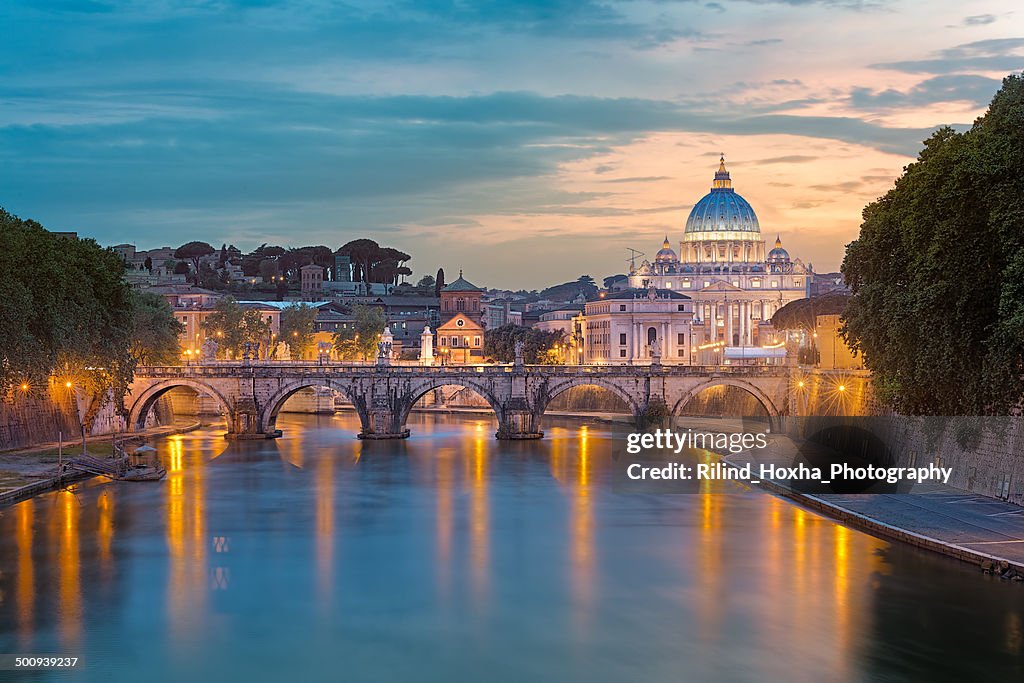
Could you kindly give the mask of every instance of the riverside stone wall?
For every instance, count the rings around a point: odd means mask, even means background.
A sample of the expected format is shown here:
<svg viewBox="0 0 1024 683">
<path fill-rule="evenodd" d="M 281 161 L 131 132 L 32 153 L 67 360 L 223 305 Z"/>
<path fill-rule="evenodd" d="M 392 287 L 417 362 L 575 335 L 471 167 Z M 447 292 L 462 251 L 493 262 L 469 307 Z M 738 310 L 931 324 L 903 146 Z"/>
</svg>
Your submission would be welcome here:
<svg viewBox="0 0 1024 683">
<path fill-rule="evenodd" d="M 24 448 L 59 441 L 77 441 L 81 439 L 80 415 L 84 415 L 87 409 L 85 400 L 75 400 L 70 393 L 62 387 L 52 385 L 42 389 L 34 388 L 26 393 L 16 388 L 0 399 L 0 450 Z M 124 418 L 117 414 L 111 402 L 99 409 L 88 436 L 97 436 L 125 430 Z M 175 415 L 172 404 L 166 397 L 159 400 L 147 419 L 147 427 L 173 423 Z"/>
<path fill-rule="evenodd" d="M 813 370 L 802 373 L 796 381 L 804 381 L 804 386 L 794 388 L 790 409 L 792 415 L 886 416 L 886 424 L 894 425 L 887 441 L 896 456 L 896 466 L 919 467 L 931 464 L 953 468 L 949 484 L 964 490 L 1024 506 L 1024 420 L 1015 417 L 979 418 L 918 418 L 895 415 L 881 404 L 872 388 L 870 375 L 866 372 Z"/>
</svg>

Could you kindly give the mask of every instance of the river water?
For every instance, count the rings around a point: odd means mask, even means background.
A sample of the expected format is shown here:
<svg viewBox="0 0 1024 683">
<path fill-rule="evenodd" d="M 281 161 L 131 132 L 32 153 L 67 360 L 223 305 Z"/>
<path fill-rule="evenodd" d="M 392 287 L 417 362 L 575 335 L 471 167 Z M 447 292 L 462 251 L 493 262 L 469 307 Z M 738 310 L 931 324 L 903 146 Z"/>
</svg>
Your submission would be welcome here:
<svg viewBox="0 0 1024 683">
<path fill-rule="evenodd" d="M 413 414 L 410 440 L 360 443 L 353 415 L 331 416 L 281 415 L 281 440 L 229 443 L 213 428 L 155 441 L 170 472 L 162 483 L 87 483 L 0 510 L 0 653 L 62 654 L 83 658 L 77 672 L 16 674 L 32 680 L 153 681 L 861 681 L 1024 680 L 1024 586 L 999 581 L 952 560 L 877 540 L 767 494 L 728 484 L 687 495 L 623 494 L 610 485 L 612 440 L 607 425 L 552 419 L 542 442 L 496 442 L 493 419 Z"/>
</svg>

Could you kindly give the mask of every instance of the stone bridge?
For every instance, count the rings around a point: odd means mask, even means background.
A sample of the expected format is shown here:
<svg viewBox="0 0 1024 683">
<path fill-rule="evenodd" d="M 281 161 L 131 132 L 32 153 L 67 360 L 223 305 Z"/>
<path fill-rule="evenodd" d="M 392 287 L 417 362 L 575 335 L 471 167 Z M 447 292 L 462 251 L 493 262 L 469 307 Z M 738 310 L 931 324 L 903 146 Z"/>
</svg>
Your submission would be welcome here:
<svg viewBox="0 0 1024 683">
<path fill-rule="evenodd" d="M 496 412 L 499 439 L 529 439 L 543 437 L 542 420 L 547 406 L 557 396 L 570 388 L 590 385 L 604 388 L 621 398 L 631 410 L 637 425 L 642 427 L 652 407 L 662 413 L 679 414 L 691 399 L 707 388 L 725 385 L 739 388 L 756 397 L 771 420 L 789 413 L 791 369 L 782 367 L 760 366 L 531 366 L 499 365 L 426 367 L 387 365 L 311 365 L 296 363 L 238 364 L 222 363 L 212 365 L 139 367 L 128 398 L 128 430 L 141 430 L 152 407 L 163 394 L 177 387 L 187 387 L 216 400 L 227 419 L 228 439 L 260 439 L 281 436 L 275 422 L 283 405 L 294 393 L 307 388 L 324 387 L 341 393 L 353 404 L 361 423 L 360 439 L 390 439 L 407 437 L 406 419 L 414 405 L 424 394 L 439 387 L 453 385 L 469 388 L 482 396 Z"/>
</svg>

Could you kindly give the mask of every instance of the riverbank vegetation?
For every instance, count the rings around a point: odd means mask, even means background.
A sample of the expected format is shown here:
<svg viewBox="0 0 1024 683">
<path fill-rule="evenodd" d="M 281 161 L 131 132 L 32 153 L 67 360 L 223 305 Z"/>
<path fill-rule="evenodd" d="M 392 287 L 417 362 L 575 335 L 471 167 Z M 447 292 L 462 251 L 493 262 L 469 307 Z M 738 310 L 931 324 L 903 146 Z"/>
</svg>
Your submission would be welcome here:
<svg viewBox="0 0 1024 683">
<path fill-rule="evenodd" d="M 1017 75 L 1006 78 L 986 113 L 964 134 L 943 126 L 928 139 L 916 162 L 909 165 L 886 195 L 866 207 L 859 237 L 848 246 L 842 270 L 853 296 L 845 312 L 844 336 L 853 349 L 863 354 L 880 397 L 900 413 L 953 415 L 1000 414 L 1019 406 L 1024 388 L 1024 126 L 1024 79 Z"/>
<path fill-rule="evenodd" d="M 179 326 L 165 300 L 135 293 L 123 279 L 124 263 L 119 255 L 89 239 L 48 231 L 35 221 L 21 219 L 0 209 L 0 302 L 0 393 L 37 391 L 55 381 L 85 399 L 90 407 L 83 421 L 86 427 L 102 405 L 112 398 L 120 406 L 138 363 L 177 358 Z"/>
</svg>

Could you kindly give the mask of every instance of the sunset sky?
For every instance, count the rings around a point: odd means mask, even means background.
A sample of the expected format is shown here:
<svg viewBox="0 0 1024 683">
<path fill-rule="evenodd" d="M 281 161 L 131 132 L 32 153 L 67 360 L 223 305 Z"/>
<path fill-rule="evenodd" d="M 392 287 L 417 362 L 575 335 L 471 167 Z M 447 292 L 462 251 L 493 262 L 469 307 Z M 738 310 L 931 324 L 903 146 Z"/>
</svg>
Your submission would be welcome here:
<svg viewBox="0 0 1024 683">
<path fill-rule="evenodd" d="M 483 286 L 538 288 L 588 274 L 598 279 L 625 270 L 629 246 L 653 256 L 666 233 L 676 249 L 690 208 L 707 191 L 723 151 L 737 190 L 755 207 L 766 239 L 780 234 L 789 251 L 824 272 L 837 269 L 865 204 L 884 192 L 938 124 L 968 125 L 982 112 L 1006 74 L 1024 69 L 1024 11 L 1017 2 L 659 1 L 510 2 L 421 0 L 399 2 L 232 0 L 3 0 L 0 17 L 0 207 L 56 230 L 74 230 L 110 245 L 128 241 L 144 249 L 199 239 L 249 250 L 262 243 L 339 245 L 360 236 L 410 252 L 415 279 L 442 266 Z"/>
</svg>

